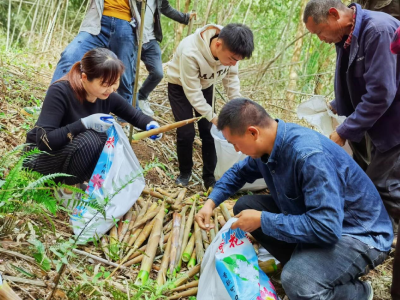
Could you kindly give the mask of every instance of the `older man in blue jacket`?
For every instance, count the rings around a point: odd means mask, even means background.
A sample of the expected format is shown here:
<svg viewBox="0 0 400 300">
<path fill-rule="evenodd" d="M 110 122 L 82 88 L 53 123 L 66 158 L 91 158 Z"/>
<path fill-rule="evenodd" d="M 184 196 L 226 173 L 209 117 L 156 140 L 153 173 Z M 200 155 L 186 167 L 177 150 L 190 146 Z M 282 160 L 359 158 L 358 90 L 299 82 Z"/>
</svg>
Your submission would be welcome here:
<svg viewBox="0 0 400 300">
<path fill-rule="evenodd" d="M 352 4 L 348 7 L 338 0 L 311 0 L 306 6 L 303 19 L 309 31 L 318 36 L 320 40 L 329 43 L 335 43 L 337 54 L 335 81 L 335 99 L 331 104 L 334 111 L 347 117 L 331 136 L 332 140 L 342 147 L 347 139 L 355 152 L 355 156 L 359 163 L 362 152 L 366 162 L 364 169 L 377 188 L 389 214 L 396 219 L 400 217 L 400 96 L 399 88 L 400 76 L 400 60 L 390 52 L 390 44 L 396 30 L 400 25 L 399 21 L 387 14 L 362 9 L 359 4 Z M 370 158 L 366 150 L 368 144 L 371 148 Z"/>
<path fill-rule="evenodd" d="M 304 299 L 345 300 L 372 300 L 373 295 L 371 285 L 357 278 L 382 262 L 387 255 L 393 237 L 391 223 L 376 188 L 366 174 L 344 150 L 327 138 L 313 130 L 279 120 L 272 119 L 260 105 L 248 99 L 234 99 L 227 103 L 222 109 L 218 118 L 218 127 L 226 138 L 236 149 L 250 156 L 229 169 L 216 184 L 206 203 L 196 216 L 196 220 L 202 229 L 211 229 L 210 217 L 214 208 L 239 190 L 247 182 L 252 182 L 263 177 L 270 191 L 270 195 L 251 195 L 240 198 L 234 206 L 234 211 L 239 220 L 231 226 L 249 232 L 273 255 L 284 264 L 281 278 L 283 287 L 290 300 Z"/>
</svg>

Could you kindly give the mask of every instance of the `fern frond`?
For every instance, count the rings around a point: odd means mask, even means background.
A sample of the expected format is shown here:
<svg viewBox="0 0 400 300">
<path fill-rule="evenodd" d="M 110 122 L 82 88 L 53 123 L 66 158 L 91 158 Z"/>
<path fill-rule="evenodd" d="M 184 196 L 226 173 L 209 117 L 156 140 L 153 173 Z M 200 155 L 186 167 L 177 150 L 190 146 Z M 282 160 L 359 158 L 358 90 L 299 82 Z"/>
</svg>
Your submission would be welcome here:
<svg viewBox="0 0 400 300">
<path fill-rule="evenodd" d="M 46 175 L 40 178 L 39 178 L 33 182 L 32 182 L 23 190 L 22 195 L 23 195 L 29 190 L 35 189 L 35 188 L 43 186 L 47 183 L 49 183 L 58 177 L 71 177 L 73 176 L 65 173 L 55 173 L 53 174 Z"/>
</svg>

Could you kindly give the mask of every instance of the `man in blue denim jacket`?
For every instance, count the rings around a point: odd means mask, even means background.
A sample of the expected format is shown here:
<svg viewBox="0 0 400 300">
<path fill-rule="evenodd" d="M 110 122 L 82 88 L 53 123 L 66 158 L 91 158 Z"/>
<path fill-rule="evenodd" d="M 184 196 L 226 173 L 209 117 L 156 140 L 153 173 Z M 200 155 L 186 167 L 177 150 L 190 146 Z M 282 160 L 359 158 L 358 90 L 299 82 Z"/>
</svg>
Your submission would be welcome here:
<svg viewBox="0 0 400 300">
<path fill-rule="evenodd" d="M 228 102 L 223 108 L 218 119 L 218 128 L 235 149 L 250 156 L 229 169 L 216 184 L 206 203 L 196 216 L 196 220 L 201 228 L 210 230 L 210 217 L 214 208 L 235 193 L 247 182 L 251 183 L 263 177 L 270 191 L 270 195 L 252 195 L 241 197 L 234 206 L 234 213 L 239 220 L 232 225 L 250 233 L 273 255 L 284 264 L 281 279 L 286 293 L 291 300 L 302 299 L 355 299 L 359 300 L 372 299 L 373 292 L 370 283 L 361 281 L 357 278 L 384 261 L 393 239 L 391 222 L 378 193 L 370 179 L 348 154 L 343 149 L 327 138 L 313 130 L 279 120 L 272 119 L 260 105 L 248 99 L 239 98 Z"/>
</svg>

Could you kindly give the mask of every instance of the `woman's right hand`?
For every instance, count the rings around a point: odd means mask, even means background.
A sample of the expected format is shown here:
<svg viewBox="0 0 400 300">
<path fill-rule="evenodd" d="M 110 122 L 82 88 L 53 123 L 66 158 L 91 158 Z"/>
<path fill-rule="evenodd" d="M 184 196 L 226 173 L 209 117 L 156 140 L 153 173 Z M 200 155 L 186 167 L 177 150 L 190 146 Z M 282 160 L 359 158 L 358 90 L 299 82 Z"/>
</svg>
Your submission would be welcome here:
<svg viewBox="0 0 400 300">
<path fill-rule="evenodd" d="M 97 113 L 98 114 L 93 114 L 81 119 L 81 121 L 86 128 L 94 130 L 98 132 L 103 132 L 107 131 L 109 127 L 113 125 L 113 120 L 114 120 L 112 116 L 107 114 Z"/>
<path fill-rule="evenodd" d="M 215 205 L 214 201 L 212 199 L 208 199 L 204 205 L 199 212 L 195 215 L 195 219 L 199 226 L 201 228 L 208 231 L 209 230 L 213 228 L 214 228 L 214 224 L 210 224 L 210 219 L 212 215 Z"/>
</svg>

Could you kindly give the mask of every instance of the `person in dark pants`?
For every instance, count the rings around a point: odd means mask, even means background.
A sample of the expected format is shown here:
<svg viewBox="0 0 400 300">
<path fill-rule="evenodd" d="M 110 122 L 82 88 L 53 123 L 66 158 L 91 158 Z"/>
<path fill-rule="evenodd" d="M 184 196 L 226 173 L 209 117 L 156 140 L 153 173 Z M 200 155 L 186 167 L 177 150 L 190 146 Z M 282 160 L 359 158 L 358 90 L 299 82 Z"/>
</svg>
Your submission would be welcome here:
<svg viewBox="0 0 400 300">
<path fill-rule="evenodd" d="M 110 112 L 127 120 L 133 125 L 143 130 L 159 127 L 158 123 L 153 120 L 127 103 L 119 94 L 115 93 L 119 85 L 119 80 L 124 71 L 124 65 L 111 50 L 103 48 L 97 48 L 87 52 L 80 61 L 74 64 L 69 72 L 62 78 L 51 85 L 47 91 L 42 110 L 34 128 L 27 133 L 26 143 L 30 144 L 30 148 L 37 148 L 48 153 L 42 153 L 26 162 L 24 166 L 45 175 L 56 173 L 65 173 L 74 176 L 63 178 L 64 183 L 72 185 L 89 180 L 106 141 L 107 137 L 106 131 L 113 124 Z M 152 137 L 158 140 L 162 135 Z"/>
<path fill-rule="evenodd" d="M 393 266 L 393 273 L 391 291 L 392 299 L 395 300 L 400 300 L 400 226 L 398 227 L 397 240 L 395 250 L 395 254 Z M 391 43 L 390 48 L 391 52 L 396 55 L 400 55 L 400 26 L 396 31 Z M 398 211 L 397 215 L 397 219 L 400 219 L 400 211 Z"/>
<path fill-rule="evenodd" d="M 357 0 L 356 2 L 360 4 L 364 10 L 365 9 L 375 11 L 383 12 L 389 14 L 394 17 L 400 20 L 400 0 Z"/>
<path fill-rule="evenodd" d="M 373 292 L 370 282 L 360 282 L 359 277 L 383 262 L 387 256 L 393 237 L 392 226 L 387 212 L 373 183 L 352 158 L 339 146 L 327 138 L 313 130 L 279 120 L 272 119 L 262 106 L 248 99 L 239 98 L 230 101 L 222 109 L 218 118 L 218 128 L 235 149 L 249 156 L 229 169 L 216 184 L 208 199 L 195 218 L 201 228 L 207 230 L 214 226 L 209 224 L 213 209 L 234 194 L 247 182 L 251 183 L 260 178 L 264 178 L 271 195 L 254 195 L 241 197 L 234 206 L 234 211 L 237 221 L 232 225 L 232 229 L 239 228 L 252 234 L 254 238 L 284 265 L 281 276 L 282 285 L 290 300 L 305 299 L 343 299 L 372 300 Z"/>
<path fill-rule="evenodd" d="M 192 18 L 196 18 L 196 13 L 182 13 L 176 10 L 170 5 L 168 0 L 147 0 L 146 5 L 144 22 L 143 43 L 141 55 L 141 59 L 145 65 L 149 73 L 149 75 L 143 83 L 138 92 L 138 104 L 141 110 L 146 114 L 150 116 L 154 115 L 154 113 L 150 107 L 148 99 L 151 92 L 153 91 L 163 78 L 163 71 L 161 55 L 161 50 L 159 45 L 163 38 L 160 18 L 162 14 L 180 23 L 187 25 Z M 143 2 L 139 2 L 139 11 Z"/>
<path fill-rule="evenodd" d="M 238 69 L 237 64 L 240 60 L 251 57 L 254 47 L 252 31 L 246 26 L 241 24 L 229 24 L 224 27 L 217 25 L 207 25 L 199 29 L 193 34 L 183 39 L 168 66 L 167 76 L 168 80 L 168 95 L 173 114 L 176 121 L 192 118 L 194 110 L 196 115 L 205 117 L 198 122 L 200 137 L 202 141 L 203 175 L 204 184 L 207 189 L 215 184 L 214 172 L 216 164 L 216 153 L 213 139 L 210 132 L 212 123 L 216 124 L 218 118 L 213 110 L 214 89 L 217 82 L 221 79 L 229 99 L 240 97 L 240 83 L 238 77 Z M 195 131 L 193 123 L 177 129 L 177 151 L 180 174 L 174 183 L 178 185 L 187 186 L 190 180 L 193 164 L 192 153 Z"/>
</svg>

